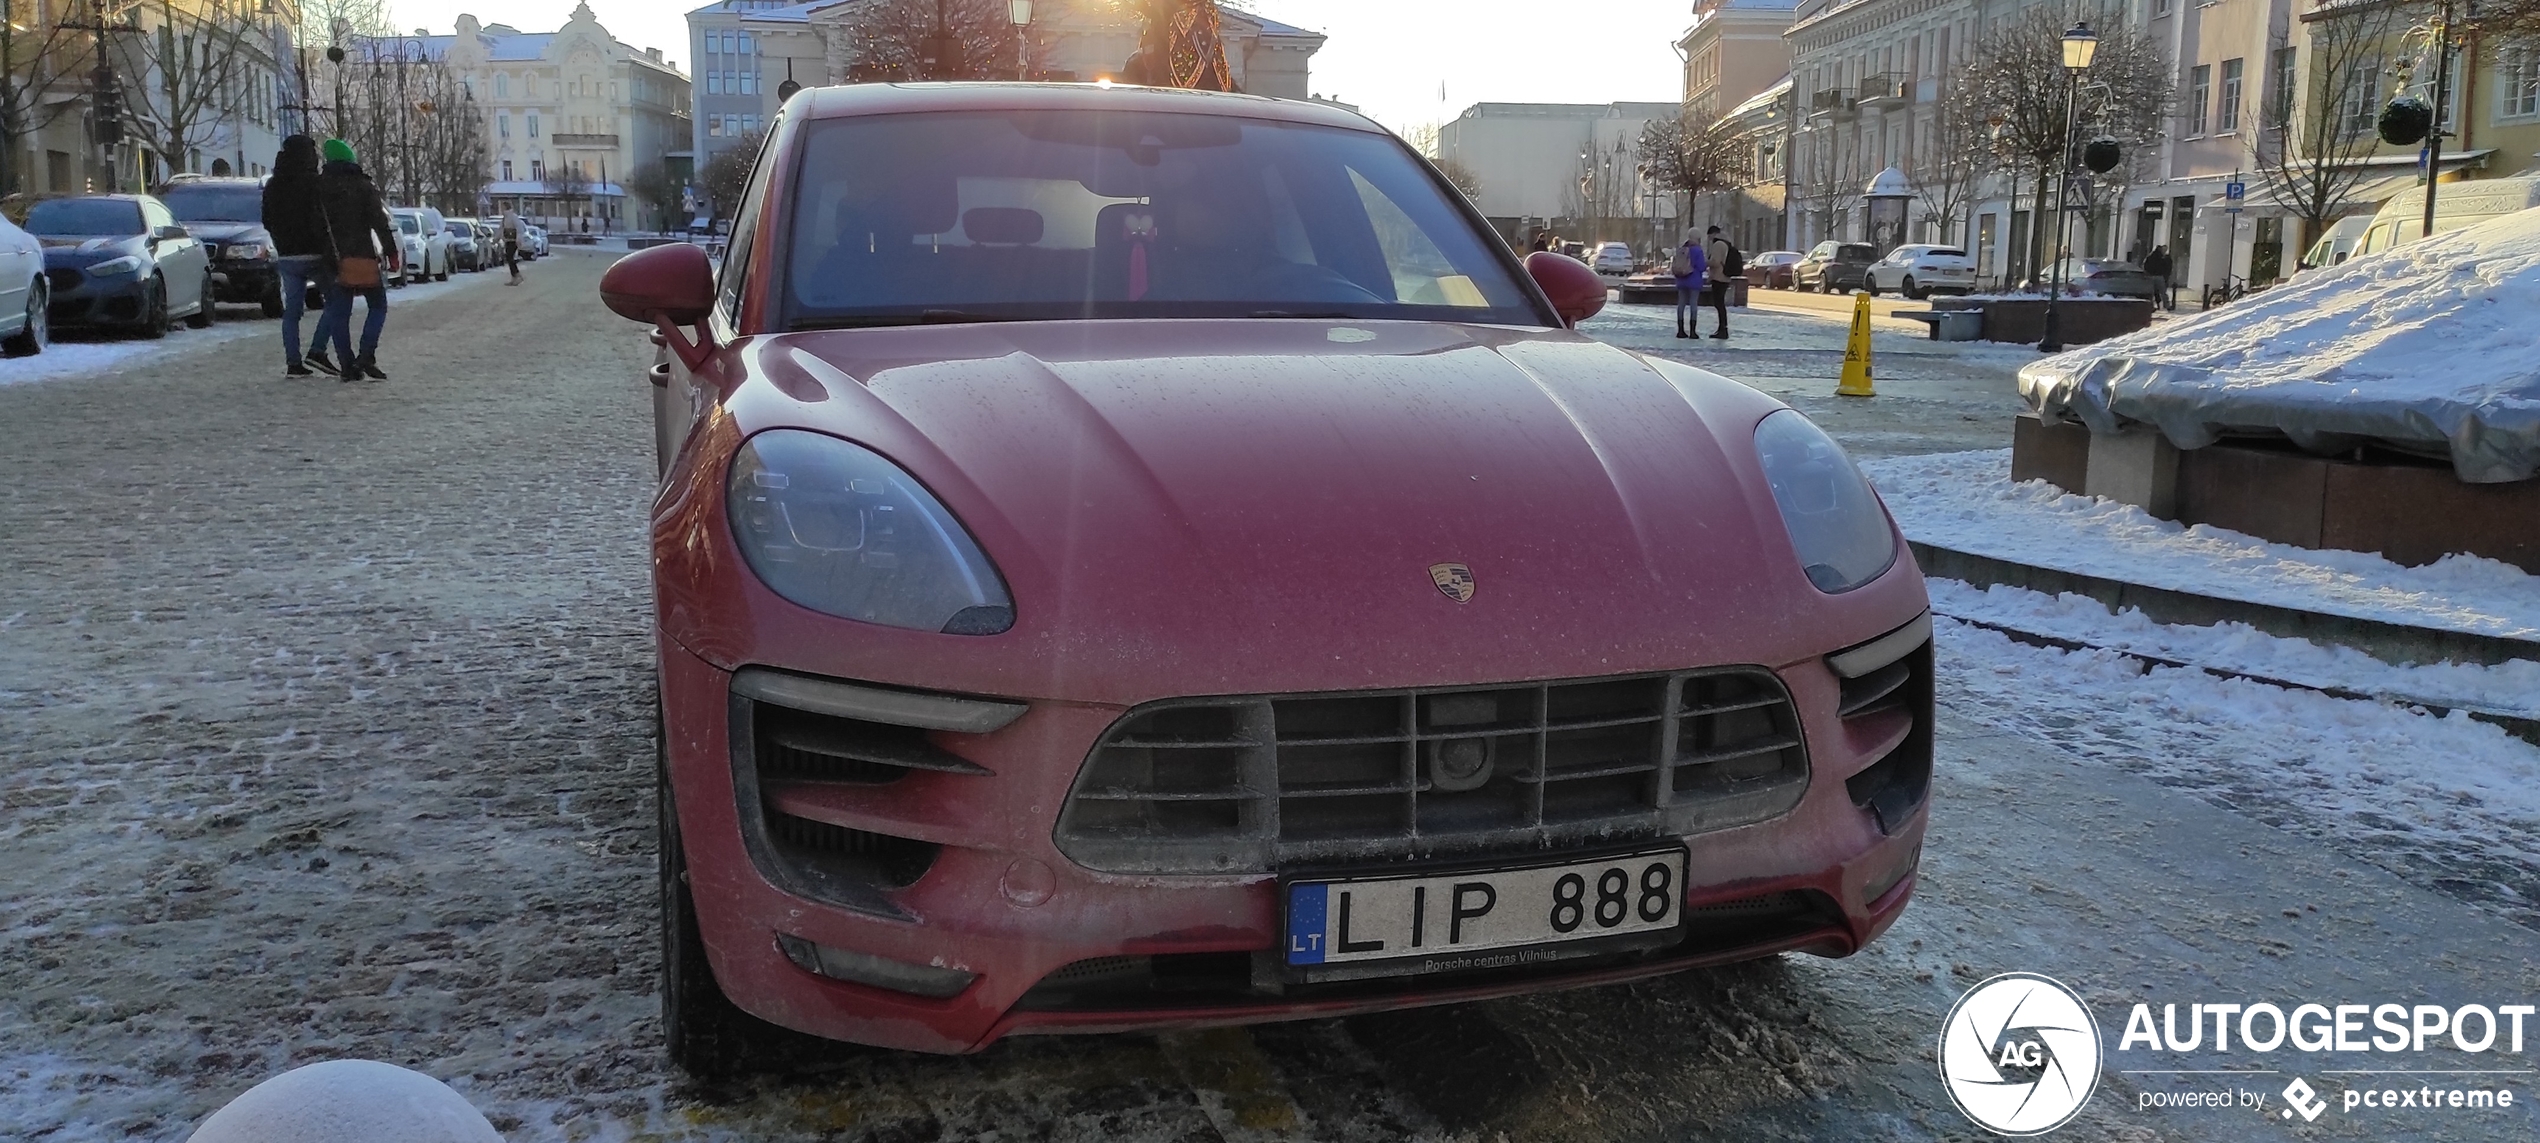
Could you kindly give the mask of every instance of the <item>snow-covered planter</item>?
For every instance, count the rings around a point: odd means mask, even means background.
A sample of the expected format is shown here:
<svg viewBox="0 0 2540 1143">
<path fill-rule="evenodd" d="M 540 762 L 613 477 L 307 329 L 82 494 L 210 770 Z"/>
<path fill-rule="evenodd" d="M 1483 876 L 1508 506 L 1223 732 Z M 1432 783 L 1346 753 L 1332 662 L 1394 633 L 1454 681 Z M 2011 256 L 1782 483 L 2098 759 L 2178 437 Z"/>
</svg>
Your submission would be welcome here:
<svg viewBox="0 0 2540 1143">
<path fill-rule="evenodd" d="M 2152 305 L 2148 300 L 2090 294 L 2066 295 L 2057 305 L 2059 338 L 2067 345 L 2089 344 L 2145 328 L 2151 323 Z M 2038 342 L 2044 337 L 2046 298 L 2042 293 L 1933 298 L 1931 304 L 1935 311 L 1977 309 L 1985 313 L 1983 340 L 2002 342 Z"/>
</svg>

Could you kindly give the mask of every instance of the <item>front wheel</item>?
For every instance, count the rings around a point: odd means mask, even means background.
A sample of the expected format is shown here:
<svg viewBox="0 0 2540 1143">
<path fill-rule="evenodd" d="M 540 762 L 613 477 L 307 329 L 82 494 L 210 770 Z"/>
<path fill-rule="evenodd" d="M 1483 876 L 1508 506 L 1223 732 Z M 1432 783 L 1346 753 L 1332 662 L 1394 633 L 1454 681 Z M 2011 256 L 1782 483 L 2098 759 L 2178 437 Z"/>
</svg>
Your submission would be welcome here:
<svg viewBox="0 0 2540 1143">
<path fill-rule="evenodd" d="M 49 343 L 49 330 L 48 317 L 49 301 L 45 287 L 40 282 L 29 285 L 28 302 L 21 331 L 0 342 L 0 352 L 10 357 L 22 357 L 40 354 Z"/>
<path fill-rule="evenodd" d="M 1907 276 L 1902 282 L 1901 287 L 1903 295 L 1908 299 L 1921 300 L 1926 296 L 1926 292 L 1919 289 L 1917 284 L 1911 276 Z"/>
<path fill-rule="evenodd" d="M 196 312 L 188 316 L 185 321 L 188 328 L 200 330 L 211 327 L 216 320 L 216 313 L 214 289 L 209 275 L 207 274 L 198 298 Z"/>
<path fill-rule="evenodd" d="M 139 332 L 144 339 L 163 339 L 169 331 L 170 321 L 164 277 L 154 275 L 145 288 L 145 294 L 142 304 L 142 323 Z"/>
</svg>

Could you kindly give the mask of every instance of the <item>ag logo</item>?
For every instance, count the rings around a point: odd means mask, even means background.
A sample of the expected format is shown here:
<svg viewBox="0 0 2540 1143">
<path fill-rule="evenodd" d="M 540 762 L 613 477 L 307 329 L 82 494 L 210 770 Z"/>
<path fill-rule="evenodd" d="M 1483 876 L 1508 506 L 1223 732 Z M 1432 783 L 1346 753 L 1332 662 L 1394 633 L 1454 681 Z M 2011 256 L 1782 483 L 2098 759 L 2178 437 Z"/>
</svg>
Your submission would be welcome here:
<svg viewBox="0 0 2540 1143">
<path fill-rule="evenodd" d="M 1954 1104 L 1977 1125 L 2005 1136 L 2042 1135 L 2065 1124 L 2084 1107 L 2100 1078 L 2102 1044 L 2095 1020 L 2079 996 L 2057 981 L 2034 973 L 2009 973 L 1985 980 L 1966 993 L 1948 1012 L 1939 1046 L 1939 1070 Z"/>
<path fill-rule="evenodd" d="M 1460 563 L 1439 563 L 1431 566 L 1429 570 L 1433 580 L 1439 591 L 1452 601 L 1461 604 L 1469 601 L 1475 593 L 1476 582 L 1472 572 L 1468 566 Z"/>
</svg>

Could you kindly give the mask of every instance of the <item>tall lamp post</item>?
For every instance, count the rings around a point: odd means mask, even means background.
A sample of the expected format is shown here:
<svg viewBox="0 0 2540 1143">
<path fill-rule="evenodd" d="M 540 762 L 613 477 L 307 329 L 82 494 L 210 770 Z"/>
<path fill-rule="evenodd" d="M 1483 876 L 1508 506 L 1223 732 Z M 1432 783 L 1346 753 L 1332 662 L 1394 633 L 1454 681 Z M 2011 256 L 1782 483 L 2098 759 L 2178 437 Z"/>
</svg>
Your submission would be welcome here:
<svg viewBox="0 0 2540 1143">
<path fill-rule="evenodd" d="M 1009 11 L 1011 22 L 1016 30 L 1018 45 L 1016 80 L 1021 81 L 1029 79 L 1030 35 L 1029 30 L 1033 14 L 1034 0 L 1009 0 Z"/>
<path fill-rule="evenodd" d="M 2039 346 L 2041 352 L 2061 352 L 2064 347 L 2060 340 L 2058 305 L 2065 284 L 2064 273 L 2066 260 L 2063 256 L 2069 237 L 2069 194 L 2074 156 L 2072 142 L 2077 130 L 2075 119 L 2079 84 L 2082 75 L 2092 64 L 2099 38 L 2081 20 L 2062 37 L 2063 63 L 2068 75 L 2066 107 L 2067 118 L 2062 177 L 2059 181 L 2056 229 L 2056 258 L 2044 318 L 2044 334 Z"/>
</svg>

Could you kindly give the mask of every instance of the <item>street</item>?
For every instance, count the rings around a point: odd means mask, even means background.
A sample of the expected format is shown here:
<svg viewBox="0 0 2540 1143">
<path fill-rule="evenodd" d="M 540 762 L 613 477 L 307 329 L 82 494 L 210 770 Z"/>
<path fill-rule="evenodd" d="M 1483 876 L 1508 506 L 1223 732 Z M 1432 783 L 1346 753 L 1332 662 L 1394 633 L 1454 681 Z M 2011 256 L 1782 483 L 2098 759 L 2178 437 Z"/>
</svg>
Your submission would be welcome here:
<svg viewBox="0 0 2540 1143">
<path fill-rule="evenodd" d="M 2304 1003 L 2527 1002 L 2540 978 L 2534 932 L 2404 866 L 2303 829 L 2297 790 L 2217 791 L 2151 774 L 2122 740 L 2078 748 L 2062 732 L 2121 712 L 2123 691 L 2032 694 L 1958 630 L 1941 634 L 1938 774 L 1916 902 L 1881 940 L 1844 961 L 1792 955 L 1635 984 L 1377 1016 L 1184 1033 L 1013 1039 L 971 1058 L 836 1050 L 789 1076 L 700 1085 L 669 1067 L 658 1028 L 648 507 L 654 484 L 644 336 L 595 301 L 607 253 L 560 250 L 513 289 L 489 272 L 392 305 L 377 384 L 283 379 L 269 321 L 252 336 L 172 339 L 164 355 L 118 359 L 117 371 L 13 384 L 0 363 L 0 671 L 0 848 L 11 864 L 0 900 L 0 1139 L 176 1141 L 236 1093 L 288 1067 L 332 1057 L 387 1060 L 449 1080 L 511 1140 L 1539 1140 L 1978 1139 L 1933 1068 L 1943 1013 L 1977 980 L 2021 970 L 2085 982 L 2110 1044 L 2133 1003 Z M 1664 307 L 1613 306 L 1585 327 L 1603 340 L 1721 371 L 1795 405 L 1865 458 L 2006 447 L 2025 347 L 1945 346 L 1880 325 L 1876 399 L 1834 398 L 1844 326 L 1776 299 L 1733 315 L 1730 341 L 1676 341 Z M 2071 1139 L 2531 1139 L 2531 1107 L 2425 1121 L 2149 1106 L 2194 1067 L 2248 1069 L 2243 1086 L 2269 1095 L 2326 1068 L 2528 1069 L 2528 1055 L 2456 1053 L 2445 1044 L 2398 1064 L 2366 1054 L 2114 1054 Z"/>
</svg>

